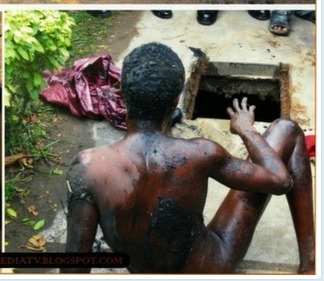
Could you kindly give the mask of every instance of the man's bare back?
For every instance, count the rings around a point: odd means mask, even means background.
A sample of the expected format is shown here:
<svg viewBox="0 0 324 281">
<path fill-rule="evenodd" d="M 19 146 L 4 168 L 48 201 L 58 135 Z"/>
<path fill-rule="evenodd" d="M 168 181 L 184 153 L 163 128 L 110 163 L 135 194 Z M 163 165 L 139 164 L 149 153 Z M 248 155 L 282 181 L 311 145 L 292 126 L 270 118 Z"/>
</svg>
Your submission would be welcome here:
<svg viewBox="0 0 324 281">
<path fill-rule="evenodd" d="M 202 214 L 206 197 L 208 164 L 207 145 L 204 146 L 206 161 L 197 162 L 196 158 L 201 153 L 199 147 L 203 147 L 202 141 L 206 144 L 210 141 L 202 140 L 188 141 L 180 139 L 174 139 L 159 133 L 148 137 L 142 134 L 137 134 L 127 138 L 109 147 L 101 147 L 88 150 L 81 153 L 76 160 L 77 166 L 76 170 L 83 169 L 85 170 L 82 179 L 88 188 L 87 192 L 93 198 L 102 198 L 97 205 L 101 214 L 114 214 L 115 220 L 104 222 L 101 226 L 108 243 L 113 250 L 128 253 L 138 257 L 132 259 L 132 263 L 139 264 L 144 272 L 148 270 L 154 272 L 159 271 L 166 266 L 169 271 L 175 272 L 183 268 L 194 240 L 198 236 L 206 232 Z M 73 182 L 74 173 L 72 168 L 69 183 Z M 197 173 L 190 172 L 194 166 Z M 78 179 L 81 174 L 76 171 Z M 170 225 L 174 219 L 176 224 Z M 152 243 L 155 239 L 159 243 Z M 117 232 L 119 235 L 110 235 Z M 197 152 L 196 156 L 191 152 Z M 118 236 L 118 240 L 113 238 Z M 158 264 L 162 261 L 162 265 Z"/>
<path fill-rule="evenodd" d="M 174 92 L 174 96 L 164 105 L 158 102 L 156 107 L 148 95 L 145 99 L 140 97 L 136 105 L 132 95 L 148 91 L 150 86 L 143 83 L 133 94 L 127 87 L 127 79 L 144 77 L 148 67 L 155 67 L 154 60 L 159 61 L 157 50 L 162 47 L 161 53 L 167 65 L 168 56 L 171 56 L 170 65 L 174 64 L 174 56 L 169 49 L 157 44 L 148 44 L 140 55 L 132 54 L 127 59 L 137 58 L 135 62 L 141 61 L 138 67 L 124 62 L 124 91 L 128 112 L 128 129 L 124 139 L 111 146 L 95 148 L 81 152 L 72 163 L 68 178 L 69 198 L 68 233 L 66 252 L 90 252 L 98 224 L 101 226 L 106 241 L 113 251 L 124 252 L 130 256 L 129 271 L 143 273 L 198 272 L 224 273 L 233 272 L 246 253 L 258 221 L 272 194 L 287 194 L 287 199 L 293 207 L 292 213 L 300 246 L 301 260 L 300 273 L 314 273 L 314 241 L 312 217 L 311 177 L 302 132 L 297 124 L 289 120 L 278 120 L 269 127 L 263 137 L 253 128 L 254 116 L 254 106 L 248 107 L 245 97 L 240 105 L 236 99 L 228 111 L 231 121 L 231 132 L 240 136 L 247 148 L 250 156 L 248 161 L 234 157 L 217 143 L 204 139 L 185 140 L 168 136 L 161 132 L 163 121 L 172 113 L 183 83 L 177 78 L 178 72 L 168 74 L 169 68 L 165 68 L 172 86 L 165 93 Z M 231 188 L 228 195 L 210 223 L 206 227 L 202 215 L 206 199 L 208 178 L 212 178 Z M 303 195 L 301 195 L 298 176 L 301 173 L 308 178 L 307 188 L 303 182 Z M 298 215 L 298 208 L 302 206 L 301 196 L 304 200 L 302 214 L 308 218 L 307 222 Z M 75 269 L 80 272 L 84 269 Z"/>
</svg>

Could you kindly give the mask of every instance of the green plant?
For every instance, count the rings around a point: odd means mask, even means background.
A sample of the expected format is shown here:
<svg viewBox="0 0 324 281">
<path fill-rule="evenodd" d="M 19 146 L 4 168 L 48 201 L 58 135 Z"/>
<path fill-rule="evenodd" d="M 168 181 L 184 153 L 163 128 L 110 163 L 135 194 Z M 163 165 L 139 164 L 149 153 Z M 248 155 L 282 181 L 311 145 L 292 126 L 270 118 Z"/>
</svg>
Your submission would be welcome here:
<svg viewBox="0 0 324 281">
<path fill-rule="evenodd" d="M 21 170 L 20 172 L 16 173 L 14 176 L 9 179 L 6 180 L 5 185 L 5 201 L 8 202 L 12 200 L 17 194 L 21 194 L 25 197 L 28 193 L 28 191 L 20 188 L 20 185 L 24 184 L 30 181 L 31 180 L 31 176 L 23 177 Z"/>
<path fill-rule="evenodd" d="M 44 141 L 48 139 L 47 127 L 50 122 L 51 115 L 55 113 L 54 109 L 50 105 L 46 106 L 38 104 L 36 105 L 32 112 L 30 109 L 26 110 L 24 114 L 20 112 L 20 108 L 14 106 L 6 108 L 5 141 L 5 155 L 13 155 L 19 153 L 25 153 L 34 157 L 34 160 L 39 160 L 44 154 L 49 155 L 49 150 L 51 145 L 45 145 Z"/>
<path fill-rule="evenodd" d="M 74 19 L 64 12 L 47 10 L 24 10 L 20 11 L 6 11 L 5 16 L 5 119 L 5 155 L 25 154 L 32 158 L 34 162 L 41 158 L 48 162 L 47 158 L 51 155 L 51 147 L 54 142 L 46 145 L 47 137 L 48 116 L 53 116 L 53 107 L 44 105 L 39 98 L 41 91 L 45 85 L 43 74 L 44 70 L 59 71 L 65 64 L 68 58 L 71 44 L 72 28 L 74 24 Z M 16 195 L 25 175 L 25 165 L 21 165 L 19 172 L 13 173 L 6 178 L 5 194 L 6 200 L 10 200 Z"/>
<path fill-rule="evenodd" d="M 45 10 L 6 11 L 5 15 L 5 71 L 6 113 L 5 118 L 6 140 L 6 155 L 28 150 L 28 154 L 37 147 L 41 138 L 46 138 L 46 132 L 42 123 L 38 115 L 40 110 L 43 106 L 39 104 L 39 96 L 43 87 L 46 85 L 42 75 L 44 70 L 54 71 L 60 69 L 65 63 L 69 56 L 69 49 L 71 44 L 72 28 L 74 24 L 74 20 L 65 12 Z"/>
<path fill-rule="evenodd" d="M 7 106 L 19 106 L 22 112 L 24 112 L 30 101 L 37 101 L 39 97 L 41 90 L 45 85 L 42 72 L 47 69 L 51 71 L 60 69 L 65 63 L 69 56 L 68 48 L 71 46 L 72 27 L 75 21 L 65 12 L 48 10 L 8 11 L 5 14 L 5 87 L 7 98 Z"/>
<path fill-rule="evenodd" d="M 45 85 L 42 74 L 44 70 L 60 70 L 62 66 L 70 67 L 76 59 L 100 53 L 109 52 L 106 45 L 97 43 L 107 40 L 108 32 L 114 21 L 117 12 L 114 11 L 110 17 L 104 19 L 92 16 L 85 11 L 69 11 L 29 10 L 27 11 L 6 11 L 5 16 L 5 79 L 6 84 L 5 95 L 5 155 L 13 155 L 23 153 L 32 157 L 32 165 L 40 158 L 52 167 L 51 157 L 55 157 L 52 152 L 52 148 L 58 141 L 49 139 L 48 129 L 56 112 L 55 107 L 51 105 L 44 105 L 39 98 L 42 89 Z M 19 162 L 12 171 L 6 174 L 6 180 L 5 191 L 6 201 L 10 201 L 24 190 L 22 187 L 25 183 L 25 178 L 32 178 L 37 173 L 43 173 L 34 169 L 29 169 Z M 51 167 L 51 175 L 62 175 L 62 170 Z"/>
</svg>

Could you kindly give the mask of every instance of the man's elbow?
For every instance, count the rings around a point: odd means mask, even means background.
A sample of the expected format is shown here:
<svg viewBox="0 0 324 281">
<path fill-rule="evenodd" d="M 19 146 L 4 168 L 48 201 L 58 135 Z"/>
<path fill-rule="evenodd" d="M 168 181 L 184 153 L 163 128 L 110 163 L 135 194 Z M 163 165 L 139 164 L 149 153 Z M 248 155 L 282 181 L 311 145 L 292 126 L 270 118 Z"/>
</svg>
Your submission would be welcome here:
<svg viewBox="0 0 324 281">
<path fill-rule="evenodd" d="M 277 195 L 282 195 L 286 194 L 292 190 L 293 186 L 293 180 L 290 175 L 289 178 L 283 182 L 280 186 L 276 191 L 274 194 Z"/>
</svg>

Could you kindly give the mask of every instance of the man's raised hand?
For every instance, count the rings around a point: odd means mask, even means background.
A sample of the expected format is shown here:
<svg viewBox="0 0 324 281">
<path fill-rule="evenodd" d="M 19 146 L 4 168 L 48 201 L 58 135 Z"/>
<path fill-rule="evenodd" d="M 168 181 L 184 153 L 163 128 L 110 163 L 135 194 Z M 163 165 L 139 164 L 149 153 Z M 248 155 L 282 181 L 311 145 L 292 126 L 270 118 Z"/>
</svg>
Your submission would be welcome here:
<svg viewBox="0 0 324 281">
<path fill-rule="evenodd" d="M 245 130 L 251 130 L 252 127 L 253 129 L 254 117 L 254 113 L 255 107 L 254 105 L 248 106 L 247 101 L 247 97 L 243 97 L 242 101 L 241 102 L 241 107 L 238 100 L 239 99 L 234 99 L 233 102 L 233 108 L 229 107 L 227 108 L 227 112 L 229 115 L 231 120 L 230 129 L 231 133 L 236 134 L 241 134 L 239 133 Z"/>
</svg>

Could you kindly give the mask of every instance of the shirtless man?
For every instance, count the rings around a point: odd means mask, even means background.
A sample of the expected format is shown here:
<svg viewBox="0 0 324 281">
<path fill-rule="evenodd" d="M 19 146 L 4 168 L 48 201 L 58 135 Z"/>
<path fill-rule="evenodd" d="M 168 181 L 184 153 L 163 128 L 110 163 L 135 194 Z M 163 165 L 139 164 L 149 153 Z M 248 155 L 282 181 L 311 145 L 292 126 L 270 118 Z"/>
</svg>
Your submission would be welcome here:
<svg viewBox="0 0 324 281">
<path fill-rule="evenodd" d="M 129 271 L 139 273 L 225 273 L 234 272 L 246 253 L 258 222 L 272 194 L 285 194 L 289 203 L 297 235 L 300 257 L 299 273 L 315 274 L 315 257 L 311 171 L 303 133 L 294 121 L 280 119 L 273 122 L 262 137 L 254 127 L 254 106 L 247 106 L 247 99 L 243 98 L 241 104 L 236 100 L 228 111 L 231 120 L 230 131 L 240 136 L 248 150 L 250 159 L 244 160 L 234 157 L 219 144 L 204 138 L 187 139 L 175 138 L 164 133 L 164 125 L 169 122 L 184 84 L 184 70 L 181 60 L 170 48 L 162 44 L 150 43 L 135 49 L 125 58 L 122 70 L 122 89 L 128 113 L 128 129 L 124 138 L 111 146 L 98 147 L 81 152 L 73 161 L 68 176 L 69 190 L 68 211 L 68 226 L 66 252 L 90 252 L 95 238 L 97 226 L 101 227 L 106 241 L 113 251 L 127 253 L 130 257 Z M 202 216 L 206 198 L 209 177 L 229 187 L 229 193 L 210 223 L 206 227 Z M 62 269 L 61 272 L 89 272 L 91 269 Z"/>
</svg>

